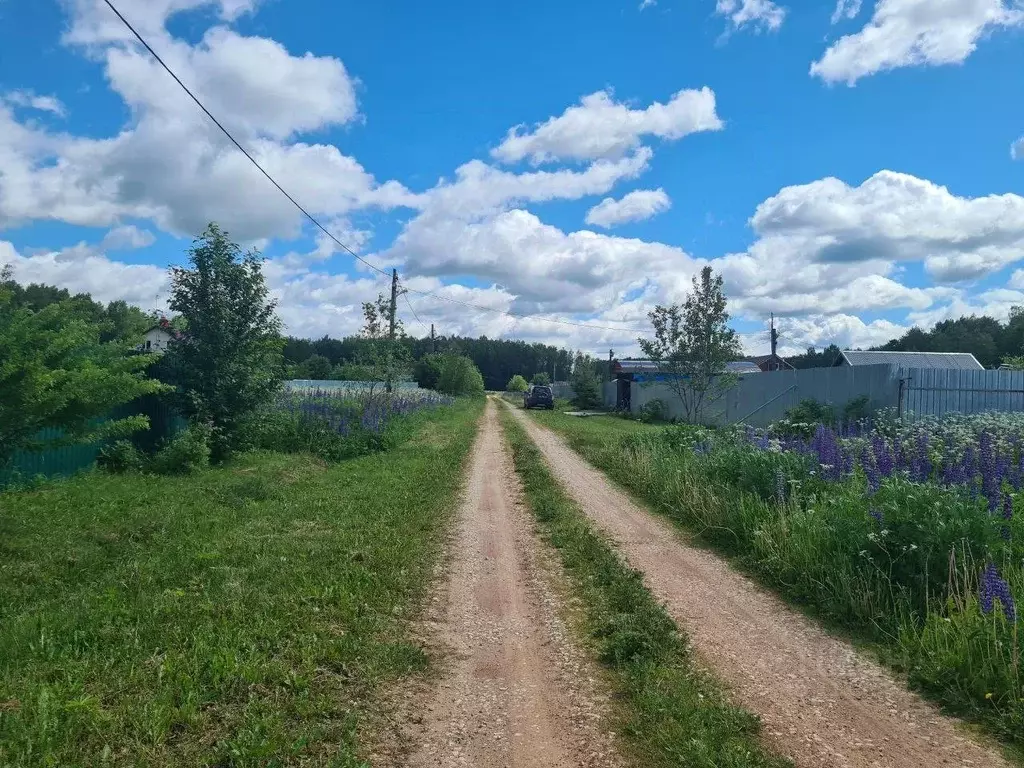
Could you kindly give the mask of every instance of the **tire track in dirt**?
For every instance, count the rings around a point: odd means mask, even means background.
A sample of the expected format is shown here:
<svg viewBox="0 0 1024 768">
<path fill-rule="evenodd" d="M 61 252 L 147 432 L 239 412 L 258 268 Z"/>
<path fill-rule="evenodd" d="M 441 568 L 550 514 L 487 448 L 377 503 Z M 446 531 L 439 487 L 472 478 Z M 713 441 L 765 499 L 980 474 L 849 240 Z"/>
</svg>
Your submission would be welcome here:
<svg viewBox="0 0 1024 768">
<path fill-rule="evenodd" d="M 646 584 L 685 630 L 701 660 L 730 686 L 737 701 L 761 717 L 766 741 L 773 750 L 791 758 L 798 766 L 838 768 L 932 768 L 936 766 L 998 767 L 1008 765 L 997 751 L 978 745 L 964 734 L 962 726 L 905 688 L 877 664 L 858 655 L 850 645 L 825 633 L 819 626 L 729 567 L 722 559 L 687 544 L 672 524 L 645 510 L 567 446 L 559 436 L 535 423 L 518 409 L 513 409 L 561 483 L 592 521 L 612 539 L 631 565 L 644 573 Z"/>
<path fill-rule="evenodd" d="M 607 701 L 595 691 L 595 677 L 588 658 L 569 640 L 570 634 L 560 618 L 558 576 L 544 545 L 534 537 L 530 515 L 520 502 L 520 488 L 497 419 L 495 405 L 489 399 L 474 449 L 450 563 L 430 628 L 448 657 L 437 683 L 408 706 L 414 726 L 406 729 L 402 741 L 413 746 L 401 766 L 475 766 L 481 768 L 572 766 L 602 768 L 618 766 L 611 735 L 601 731 Z"/>
</svg>

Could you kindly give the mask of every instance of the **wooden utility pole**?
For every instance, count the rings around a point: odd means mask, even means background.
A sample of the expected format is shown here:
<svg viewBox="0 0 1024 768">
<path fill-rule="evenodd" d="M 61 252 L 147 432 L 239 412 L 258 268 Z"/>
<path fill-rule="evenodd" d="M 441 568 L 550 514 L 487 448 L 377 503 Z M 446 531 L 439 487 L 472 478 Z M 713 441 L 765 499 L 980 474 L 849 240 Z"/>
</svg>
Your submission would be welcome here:
<svg viewBox="0 0 1024 768">
<path fill-rule="evenodd" d="M 771 356 L 768 367 L 770 371 L 778 370 L 780 367 L 777 362 L 777 352 L 778 332 L 775 327 L 774 320 L 774 313 L 771 313 L 770 337 L 771 347 Z"/>
<path fill-rule="evenodd" d="M 431 352 L 433 355 L 436 351 L 435 329 L 433 322 L 431 325 L 430 339 L 431 337 Z"/>
<path fill-rule="evenodd" d="M 398 280 L 397 269 L 393 269 L 392 274 L 391 297 L 389 311 L 389 337 L 391 341 L 395 341 L 396 331 L 396 311 L 398 292 Z"/>
<path fill-rule="evenodd" d="M 389 337 L 391 349 L 387 350 L 389 359 L 395 354 L 394 343 L 396 339 L 396 315 L 398 291 L 398 280 L 397 269 L 392 269 L 392 276 L 391 293 L 389 311 Z M 393 385 L 389 366 L 388 376 L 386 382 L 386 392 L 391 393 L 393 389 Z"/>
</svg>

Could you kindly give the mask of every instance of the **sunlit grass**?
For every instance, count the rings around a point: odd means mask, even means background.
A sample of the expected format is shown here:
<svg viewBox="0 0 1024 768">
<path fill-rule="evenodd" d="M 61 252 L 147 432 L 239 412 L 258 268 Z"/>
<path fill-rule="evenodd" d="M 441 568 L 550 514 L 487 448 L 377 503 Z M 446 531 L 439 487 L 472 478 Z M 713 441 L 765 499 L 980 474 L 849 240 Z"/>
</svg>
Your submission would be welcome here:
<svg viewBox="0 0 1024 768">
<path fill-rule="evenodd" d="M 439 550 L 440 533 L 453 506 L 480 407 L 478 401 L 426 413 L 412 439 L 389 452 L 331 465 L 306 455 L 248 454 L 227 466 L 185 478 L 92 473 L 33 491 L 0 495 L 0 766 L 185 766 L 360 765 L 358 730 L 381 684 L 424 667 L 427 658 L 406 632 Z"/>
</svg>

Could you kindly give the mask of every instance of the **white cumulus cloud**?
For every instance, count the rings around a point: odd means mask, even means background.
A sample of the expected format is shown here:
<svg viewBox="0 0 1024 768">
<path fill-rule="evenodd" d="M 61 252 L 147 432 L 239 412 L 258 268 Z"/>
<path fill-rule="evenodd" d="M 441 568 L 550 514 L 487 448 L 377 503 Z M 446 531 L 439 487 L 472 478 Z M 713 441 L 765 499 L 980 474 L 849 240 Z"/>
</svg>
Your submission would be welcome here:
<svg viewBox="0 0 1024 768">
<path fill-rule="evenodd" d="M 852 86 L 859 79 L 882 71 L 911 66 L 954 64 L 962 63 L 976 48 L 979 40 L 991 30 L 1024 24 L 1024 9 L 1008 0 L 879 0 L 869 23 L 859 32 L 842 37 L 828 48 L 822 58 L 811 65 L 810 73 L 830 83 L 844 82 Z"/>
<path fill-rule="evenodd" d="M 1012 144 L 1010 150 L 1011 158 L 1015 160 L 1024 160 L 1024 135 Z"/>
<path fill-rule="evenodd" d="M 38 95 L 30 90 L 15 90 L 3 95 L 0 100 L 5 101 L 9 106 L 27 108 L 50 113 L 59 117 L 66 117 L 66 109 L 62 102 L 54 96 Z"/>
<path fill-rule="evenodd" d="M 645 220 L 665 211 L 671 207 L 671 200 L 663 188 L 652 190 L 634 190 L 618 200 L 611 198 L 606 198 L 589 210 L 586 216 L 586 223 L 605 228 L 610 228 L 625 223 Z"/>
<path fill-rule="evenodd" d="M 756 30 L 765 29 L 773 31 L 780 29 L 786 15 L 787 9 L 770 0 L 717 0 L 716 7 L 716 13 L 728 19 L 733 29 L 740 29 L 748 26 Z"/>
<path fill-rule="evenodd" d="M 615 101 L 610 91 L 600 91 L 584 97 L 579 104 L 569 108 L 561 115 L 530 128 L 521 125 L 511 129 L 502 143 L 490 153 L 495 158 L 507 164 L 526 159 L 535 164 L 559 160 L 587 160 L 619 157 L 637 148 L 644 136 L 653 136 L 667 140 L 677 140 L 696 132 L 721 130 L 723 124 L 716 112 L 715 93 L 705 86 L 698 90 L 681 90 L 666 103 L 656 102 L 643 109 L 632 109 L 627 104 Z"/>
<path fill-rule="evenodd" d="M 850 20 L 855 18 L 860 12 L 862 4 L 862 0 L 839 0 L 831 18 L 831 23 L 835 24 L 844 19 Z"/>
</svg>

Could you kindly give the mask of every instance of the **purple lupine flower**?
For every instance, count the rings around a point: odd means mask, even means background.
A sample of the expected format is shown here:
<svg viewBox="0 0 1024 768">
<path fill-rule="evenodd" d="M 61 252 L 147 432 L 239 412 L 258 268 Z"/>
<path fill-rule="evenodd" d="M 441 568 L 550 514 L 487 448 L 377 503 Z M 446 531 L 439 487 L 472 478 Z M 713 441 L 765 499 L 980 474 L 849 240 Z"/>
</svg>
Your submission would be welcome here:
<svg viewBox="0 0 1024 768">
<path fill-rule="evenodd" d="M 873 518 L 880 526 L 884 524 L 884 517 L 882 512 L 875 508 L 869 509 L 869 516 Z"/>
<path fill-rule="evenodd" d="M 1000 577 L 997 568 L 993 563 L 989 563 L 986 567 L 981 580 L 980 601 L 982 609 L 985 614 L 990 614 L 994 608 L 994 600 L 998 599 L 1007 618 L 1012 621 L 1016 620 L 1015 604 L 1008 583 Z"/>
<path fill-rule="evenodd" d="M 1013 517 L 1013 498 L 1011 494 L 1007 493 L 1003 496 L 1002 511 L 1003 520 L 1010 521 Z"/>
<path fill-rule="evenodd" d="M 887 441 L 884 437 L 876 433 L 872 437 L 872 453 L 874 457 L 874 463 L 882 477 L 888 477 L 893 474 L 895 467 L 895 463 Z"/>
</svg>

